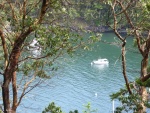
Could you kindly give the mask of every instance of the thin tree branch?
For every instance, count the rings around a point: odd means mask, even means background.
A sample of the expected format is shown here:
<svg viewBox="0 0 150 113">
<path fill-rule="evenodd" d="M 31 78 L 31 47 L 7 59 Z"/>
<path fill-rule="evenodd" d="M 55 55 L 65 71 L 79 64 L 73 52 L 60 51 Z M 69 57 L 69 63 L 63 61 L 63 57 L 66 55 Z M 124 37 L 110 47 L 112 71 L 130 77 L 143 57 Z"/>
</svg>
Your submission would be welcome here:
<svg viewBox="0 0 150 113">
<path fill-rule="evenodd" d="M 111 5 L 112 9 L 114 21 L 114 24 L 113 29 L 115 33 L 122 42 L 124 40 L 120 34 L 118 33 L 117 28 L 117 22 L 118 24 L 117 19 L 115 12 L 115 9 L 116 1 L 112 7 Z"/>
<path fill-rule="evenodd" d="M 124 14 L 125 14 L 126 18 L 132 29 L 134 29 L 135 28 L 128 14 L 126 10 L 128 9 L 125 10 L 125 9 L 122 3 L 118 1 L 117 1 L 120 5 L 122 9 Z"/>
<path fill-rule="evenodd" d="M 116 14 L 116 16 L 121 14 L 125 12 L 123 11 L 125 11 L 131 6 L 131 2 L 129 2 L 127 6 L 125 7 L 127 8 L 125 8 L 120 12 Z M 117 0 L 117 1 L 119 4 L 121 3 Z"/>
<path fill-rule="evenodd" d="M 45 14 L 48 7 L 48 1 L 50 0 L 42 0 L 42 4 L 41 11 L 39 16 L 38 23 L 41 23 Z"/>
<path fill-rule="evenodd" d="M 8 52 L 6 43 L 5 38 L 5 37 L 2 30 L 0 28 L 0 35 L 2 42 L 4 55 L 5 61 L 5 70 L 8 64 Z"/>
<path fill-rule="evenodd" d="M 23 2 L 23 9 L 22 7 L 23 11 L 22 22 L 22 30 L 24 30 L 25 26 L 25 21 L 26 13 L 26 9 L 27 1 L 25 0 Z"/>
<path fill-rule="evenodd" d="M 144 82 L 150 78 L 150 73 L 148 73 L 148 74 L 142 77 L 141 76 L 141 81 Z"/>
<path fill-rule="evenodd" d="M 29 85 L 30 84 L 31 84 L 34 79 L 35 81 L 36 76 L 37 70 L 36 70 L 31 80 L 26 83 L 25 84 L 21 95 L 17 104 L 17 106 L 20 104 L 22 99 L 26 93 L 25 92 L 27 88 Z"/>
<path fill-rule="evenodd" d="M 37 8 L 38 4 L 42 1 L 40 0 L 37 2 L 37 0 L 34 4 L 33 2 L 33 6 L 29 9 L 28 10 L 26 14 L 27 16 L 36 6 Z"/>
<path fill-rule="evenodd" d="M 144 52 L 141 46 L 141 42 L 139 34 L 137 31 L 138 30 L 133 31 L 135 32 L 137 43 L 138 48 L 143 57 L 144 57 Z"/>
<path fill-rule="evenodd" d="M 6 0 L 10 7 L 12 12 L 12 16 L 15 21 L 17 21 L 17 18 L 15 14 L 14 7 L 10 1 L 8 0 Z"/>
<path fill-rule="evenodd" d="M 115 0 L 113 5 L 111 5 L 113 14 L 114 22 L 114 24 L 113 29 L 116 35 L 122 42 L 122 51 L 121 49 L 122 53 L 122 65 L 123 73 L 122 71 L 124 78 L 129 94 L 132 94 L 132 91 L 131 91 L 129 83 L 127 78 L 126 71 L 126 65 L 125 56 L 125 52 L 126 38 L 123 38 L 120 34 L 117 29 L 117 24 L 118 24 L 117 20 L 117 16 L 115 12 L 115 8 L 116 4 L 117 1 Z M 121 8 L 124 10 L 124 9 L 123 5 Z M 121 1 L 120 4 L 121 5 L 122 5 Z M 125 11 L 124 12 L 125 14 Z"/>
</svg>

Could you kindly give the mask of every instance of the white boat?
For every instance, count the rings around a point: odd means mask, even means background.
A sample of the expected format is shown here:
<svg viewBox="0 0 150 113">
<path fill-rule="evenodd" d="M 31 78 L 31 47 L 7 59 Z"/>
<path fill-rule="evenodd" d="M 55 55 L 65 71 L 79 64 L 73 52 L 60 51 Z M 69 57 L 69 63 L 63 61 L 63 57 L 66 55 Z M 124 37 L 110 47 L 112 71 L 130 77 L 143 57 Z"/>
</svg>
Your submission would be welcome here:
<svg viewBox="0 0 150 113">
<path fill-rule="evenodd" d="M 42 50 L 39 43 L 38 42 L 35 38 L 34 38 L 27 48 L 31 53 L 34 57 L 37 57 L 41 55 L 41 50 Z"/>
<path fill-rule="evenodd" d="M 104 59 L 100 59 L 92 61 L 91 64 L 102 65 L 108 65 L 109 63 L 109 62 L 105 57 Z"/>
</svg>

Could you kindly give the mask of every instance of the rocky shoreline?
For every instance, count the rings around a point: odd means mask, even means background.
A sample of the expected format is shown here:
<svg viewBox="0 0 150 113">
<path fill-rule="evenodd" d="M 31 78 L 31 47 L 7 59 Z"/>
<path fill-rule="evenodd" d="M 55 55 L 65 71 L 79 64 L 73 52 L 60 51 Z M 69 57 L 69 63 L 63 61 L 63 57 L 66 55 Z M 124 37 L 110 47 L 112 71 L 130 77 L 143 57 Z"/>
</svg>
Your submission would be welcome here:
<svg viewBox="0 0 150 113">
<path fill-rule="evenodd" d="M 112 29 L 111 30 L 109 26 L 101 26 L 95 27 L 91 26 L 93 27 L 90 26 L 84 29 L 87 30 L 92 31 L 96 33 L 98 32 L 101 33 L 110 32 L 114 32 Z M 125 34 L 127 33 L 125 28 L 121 28 L 117 30 L 120 32 L 118 33 Z"/>
<path fill-rule="evenodd" d="M 79 32 L 83 30 L 86 31 L 98 33 L 104 33 L 108 32 L 106 33 L 111 32 L 111 33 L 114 32 L 113 29 L 112 29 L 108 26 L 85 26 L 81 28 L 80 28 L 77 26 L 70 26 L 70 29 L 73 31 Z M 127 34 L 126 29 L 127 28 L 123 27 L 119 29 L 118 28 L 119 33 L 123 34 Z"/>
</svg>

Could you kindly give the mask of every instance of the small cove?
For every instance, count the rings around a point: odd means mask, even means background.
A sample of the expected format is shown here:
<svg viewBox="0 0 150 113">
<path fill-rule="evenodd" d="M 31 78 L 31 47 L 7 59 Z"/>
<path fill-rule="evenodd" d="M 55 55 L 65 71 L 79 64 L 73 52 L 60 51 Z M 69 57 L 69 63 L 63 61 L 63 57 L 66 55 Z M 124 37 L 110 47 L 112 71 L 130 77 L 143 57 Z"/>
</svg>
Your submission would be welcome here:
<svg viewBox="0 0 150 113">
<path fill-rule="evenodd" d="M 122 74 L 120 54 L 120 47 L 103 43 L 102 42 L 98 42 L 92 46 L 95 46 L 91 51 L 82 51 L 81 54 L 75 55 L 71 58 L 66 56 L 66 61 L 60 59 L 60 68 L 55 74 L 55 76 L 50 79 L 45 81 L 42 85 L 38 87 L 29 93 L 26 98 L 24 98 L 17 112 L 26 113 L 41 113 L 44 109 L 49 103 L 54 101 L 57 106 L 61 106 L 62 110 L 67 113 L 72 110 L 78 109 L 80 113 L 84 110 L 84 106 L 90 101 L 92 109 L 97 109 L 99 113 L 112 113 L 112 102 L 109 96 L 114 92 L 118 91 L 122 87 L 124 86 L 124 80 Z M 132 73 L 136 70 L 140 70 L 140 56 L 139 54 L 128 51 L 126 53 L 127 69 L 129 70 L 127 73 L 130 81 L 134 80 L 135 77 L 139 75 L 139 73 Z M 110 61 L 109 66 L 104 67 L 96 66 L 91 66 L 91 62 L 99 58 L 106 58 Z M 110 42 L 114 41 L 115 34 L 109 33 L 104 33 L 102 39 Z M 129 44 L 128 46 L 132 47 L 132 37 L 126 40 Z"/>
</svg>

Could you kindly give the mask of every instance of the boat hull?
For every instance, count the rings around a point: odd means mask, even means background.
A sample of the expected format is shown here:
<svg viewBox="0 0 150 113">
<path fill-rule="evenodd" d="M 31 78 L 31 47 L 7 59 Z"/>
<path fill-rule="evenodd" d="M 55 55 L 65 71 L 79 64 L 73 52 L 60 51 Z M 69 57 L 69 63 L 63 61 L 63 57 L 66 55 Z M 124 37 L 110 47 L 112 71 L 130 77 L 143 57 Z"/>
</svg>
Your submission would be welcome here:
<svg viewBox="0 0 150 113">
<path fill-rule="evenodd" d="M 108 65 L 109 63 L 110 62 L 106 59 L 97 59 L 99 60 L 95 60 L 91 62 L 91 64 L 100 65 Z"/>
</svg>

